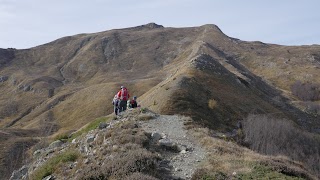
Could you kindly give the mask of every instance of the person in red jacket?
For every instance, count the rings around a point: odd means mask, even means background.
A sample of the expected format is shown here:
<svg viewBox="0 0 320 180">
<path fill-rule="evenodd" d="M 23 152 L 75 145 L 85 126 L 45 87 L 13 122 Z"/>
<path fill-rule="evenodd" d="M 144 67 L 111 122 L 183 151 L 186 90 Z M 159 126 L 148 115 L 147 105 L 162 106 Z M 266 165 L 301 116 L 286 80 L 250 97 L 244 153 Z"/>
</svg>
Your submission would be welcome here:
<svg viewBox="0 0 320 180">
<path fill-rule="evenodd" d="M 118 99 L 120 100 L 119 109 L 119 113 L 126 110 L 127 106 L 127 101 L 130 97 L 129 93 L 126 87 L 122 86 L 121 87 L 121 88 L 117 94 Z"/>
</svg>

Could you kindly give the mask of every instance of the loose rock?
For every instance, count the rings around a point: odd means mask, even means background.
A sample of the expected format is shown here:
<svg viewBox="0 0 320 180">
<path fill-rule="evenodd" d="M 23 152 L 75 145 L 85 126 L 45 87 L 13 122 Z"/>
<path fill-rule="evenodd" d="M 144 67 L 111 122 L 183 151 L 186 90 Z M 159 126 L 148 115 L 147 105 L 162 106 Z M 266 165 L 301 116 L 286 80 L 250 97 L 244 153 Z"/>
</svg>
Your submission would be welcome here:
<svg viewBox="0 0 320 180">
<path fill-rule="evenodd" d="M 64 143 L 60 140 L 57 140 L 53 142 L 49 145 L 49 148 L 55 148 L 59 147 Z"/>
</svg>

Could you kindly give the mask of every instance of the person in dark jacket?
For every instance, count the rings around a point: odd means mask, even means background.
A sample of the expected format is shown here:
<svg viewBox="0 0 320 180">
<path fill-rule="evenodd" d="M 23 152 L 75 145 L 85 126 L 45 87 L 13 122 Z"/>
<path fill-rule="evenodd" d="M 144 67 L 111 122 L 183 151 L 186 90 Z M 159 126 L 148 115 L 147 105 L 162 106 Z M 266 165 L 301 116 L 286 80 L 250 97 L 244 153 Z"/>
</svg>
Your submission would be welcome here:
<svg viewBox="0 0 320 180">
<path fill-rule="evenodd" d="M 129 107 L 132 108 L 136 108 L 137 106 L 137 100 L 136 102 L 137 98 L 135 95 L 132 100 L 130 102 Z"/>
</svg>

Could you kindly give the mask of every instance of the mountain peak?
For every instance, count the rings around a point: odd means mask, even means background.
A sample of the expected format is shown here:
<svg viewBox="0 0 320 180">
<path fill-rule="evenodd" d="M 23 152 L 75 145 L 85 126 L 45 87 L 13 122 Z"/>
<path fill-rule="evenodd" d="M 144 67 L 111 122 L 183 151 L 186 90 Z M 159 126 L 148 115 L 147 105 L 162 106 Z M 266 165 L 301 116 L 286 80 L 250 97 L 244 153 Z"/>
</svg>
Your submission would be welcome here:
<svg viewBox="0 0 320 180">
<path fill-rule="evenodd" d="M 141 26 L 146 27 L 152 29 L 160 28 L 164 28 L 164 26 L 157 24 L 153 22 L 149 23 Z"/>
<path fill-rule="evenodd" d="M 146 24 L 142 25 L 129 28 L 124 28 L 126 29 L 133 30 L 131 29 L 136 30 L 141 30 L 146 29 L 150 30 L 153 29 L 164 28 L 164 26 L 151 22 L 151 23 Z"/>
<path fill-rule="evenodd" d="M 200 26 L 200 27 L 212 29 L 216 30 L 222 33 L 224 33 L 222 31 L 217 25 L 213 24 L 207 24 Z"/>
</svg>

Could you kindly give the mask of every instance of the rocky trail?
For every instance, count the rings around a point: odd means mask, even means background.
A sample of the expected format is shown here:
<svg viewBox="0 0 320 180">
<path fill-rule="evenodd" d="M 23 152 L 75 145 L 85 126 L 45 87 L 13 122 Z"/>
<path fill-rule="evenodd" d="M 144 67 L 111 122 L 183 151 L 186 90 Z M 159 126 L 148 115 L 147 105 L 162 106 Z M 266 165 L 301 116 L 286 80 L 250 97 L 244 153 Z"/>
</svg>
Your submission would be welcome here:
<svg viewBox="0 0 320 180">
<path fill-rule="evenodd" d="M 164 157 L 164 168 L 169 168 L 168 171 L 170 171 L 174 179 L 190 179 L 196 168 L 204 159 L 206 154 L 205 150 L 198 144 L 194 138 L 189 135 L 187 131 L 184 127 L 184 122 L 186 122 L 187 118 L 175 115 L 161 115 L 156 118 L 151 120 L 142 122 L 141 125 L 145 131 L 152 133 L 152 137 L 156 139 L 161 138 L 158 143 L 163 146 L 173 147 L 177 147 L 176 152 L 167 151 L 163 151 L 161 155 Z M 172 148 L 170 149 L 176 149 Z"/>
</svg>

